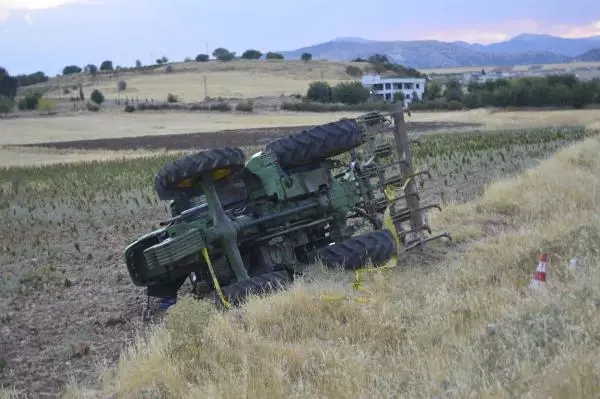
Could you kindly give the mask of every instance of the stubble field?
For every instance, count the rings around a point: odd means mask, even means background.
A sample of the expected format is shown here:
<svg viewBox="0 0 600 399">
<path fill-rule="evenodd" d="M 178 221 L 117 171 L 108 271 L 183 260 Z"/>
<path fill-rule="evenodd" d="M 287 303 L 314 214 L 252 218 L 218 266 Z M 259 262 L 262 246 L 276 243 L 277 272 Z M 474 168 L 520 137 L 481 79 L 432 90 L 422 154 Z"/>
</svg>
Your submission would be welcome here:
<svg viewBox="0 0 600 399">
<path fill-rule="evenodd" d="M 418 397 L 449 393 L 506 396 L 508 392 L 536 397 L 584 394 L 600 388 L 595 372 L 598 344 L 597 301 L 600 297 L 594 239 L 600 231 L 597 219 L 600 165 L 595 156 L 600 146 L 592 128 L 598 123 L 597 110 L 568 113 L 499 113 L 413 114 L 413 151 L 417 166 L 430 165 L 434 180 L 425 182 L 424 201 L 442 201 L 443 213 L 431 215 L 432 228 L 452 232 L 454 243 L 432 243 L 426 252 L 403 257 L 396 269 L 364 277 L 369 305 L 351 301 L 332 302 L 320 299 L 320 293 L 352 295 L 352 275 L 315 269 L 310 281 L 299 280 L 290 291 L 253 301 L 243 310 L 219 315 L 201 302 L 183 300 L 152 325 L 141 323 L 143 291 L 130 283 L 122 258 L 123 247 L 168 216 L 165 204 L 158 201 L 152 190 L 152 174 L 177 152 L 106 162 L 3 169 L 0 173 L 0 216 L 3 220 L 0 248 L 1 278 L 0 382 L 6 395 L 101 397 L 114 393 L 119 397 L 161 396 L 172 397 L 365 397 L 382 396 Z M 550 252 L 549 297 L 530 298 L 525 294 L 538 250 Z M 563 265 L 574 255 L 584 262 L 581 270 L 570 276 Z M 493 181 L 530 169 L 529 174 L 487 187 Z M 70 155 L 87 153 L 80 149 L 30 149 L 26 151 L 67 151 Z M 226 141 L 246 134 L 235 131 L 214 136 Z M 541 161 L 563 147 L 585 140 L 548 161 Z M 440 130 L 444 123 L 473 123 Z M 262 144 L 243 143 L 250 154 Z M 485 334 L 487 324 L 494 324 L 494 334 Z M 147 341 L 135 337 L 145 331 L 150 335 Z M 547 379 L 539 382 L 538 373 L 547 373 Z M 556 374 L 568 376 L 563 381 L 551 377 Z M 42 136 L 29 140 L 53 141 Z"/>
</svg>

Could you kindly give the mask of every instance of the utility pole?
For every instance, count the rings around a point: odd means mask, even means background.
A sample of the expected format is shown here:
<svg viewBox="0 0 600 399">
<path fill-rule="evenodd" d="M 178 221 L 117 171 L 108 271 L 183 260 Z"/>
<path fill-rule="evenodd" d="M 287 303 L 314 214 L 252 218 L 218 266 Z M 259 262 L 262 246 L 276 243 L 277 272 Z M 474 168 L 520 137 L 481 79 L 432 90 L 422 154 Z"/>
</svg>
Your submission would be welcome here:
<svg viewBox="0 0 600 399">
<path fill-rule="evenodd" d="M 204 96 L 205 100 L 206 100 L 208 96 L 207 87 L 207 80 L 206 75 L 205 73 L 203 77 L 204 83 L 204 90 L 205 98 Z"/>
</svg>

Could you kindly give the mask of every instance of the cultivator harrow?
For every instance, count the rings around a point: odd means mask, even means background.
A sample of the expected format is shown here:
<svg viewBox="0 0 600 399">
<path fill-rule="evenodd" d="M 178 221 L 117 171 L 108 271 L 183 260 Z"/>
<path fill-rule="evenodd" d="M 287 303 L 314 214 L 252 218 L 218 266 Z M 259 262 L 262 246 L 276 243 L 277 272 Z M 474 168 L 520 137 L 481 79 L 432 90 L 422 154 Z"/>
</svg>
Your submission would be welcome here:
<svg viewBox="0 0 600 399">
<path fill-rule="evenodd" d="M 431 177 L 427 169 L 414 172 L 402 109 L 393 113 L 370 112 L 353 119 L 344 119 L 315 127 L 271 141 L 264 150 L 247 158 L 240 148 L 228 147 L 199 152 L 167 164 L 155 176 L 155 189 L 159 198 L 171 202 L 172 217 L 161 224 L 160 228 L 141 237 L 125 249 L 127 269 L 134 284 L 146 287 L 148 296 L 173 298 L 188 277 L 199 296 L 211 295 L 217 305 L 228 307 L 242 303 L 249 294 L 266 293 L 285 286 L 318 260 L 328 267 L 341 267 L 352 270 L 364 267 L 370 262 L 377 267 L 396 257 L 401 246 L 405 252 L 424 246 L 427 242 L 450 235 L 445 232 L 434 234 L 423 216 L 430 208 L 440 208 L 439 204 L 421 205 L 417 182 L 423 185 L 423 176 Z"/>
</svg>

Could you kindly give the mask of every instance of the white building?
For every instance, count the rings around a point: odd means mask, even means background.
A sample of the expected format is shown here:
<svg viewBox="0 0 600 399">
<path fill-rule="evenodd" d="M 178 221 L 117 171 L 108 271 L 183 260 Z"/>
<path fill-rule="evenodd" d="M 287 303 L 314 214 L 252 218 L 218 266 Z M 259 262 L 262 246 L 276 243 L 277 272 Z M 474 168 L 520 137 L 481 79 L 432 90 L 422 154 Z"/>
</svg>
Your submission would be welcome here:
<svg viewBox="0 0 600 399">
<path fill-rule="evenodd" d="M 362 77 L 361 82 L 364 86 L 370 89 L 374 95 L 384 100 L 399 101 L 398 95 L 400 92 L 406 105 L 413 100 L 413 93 L 418 94 L 418 99 L 422 99 L 425 89 L 426 79 L 422 78 L 403 77 L 391 78 L 382 78 L 378 75 L 366 75 Z"/>
</svg>

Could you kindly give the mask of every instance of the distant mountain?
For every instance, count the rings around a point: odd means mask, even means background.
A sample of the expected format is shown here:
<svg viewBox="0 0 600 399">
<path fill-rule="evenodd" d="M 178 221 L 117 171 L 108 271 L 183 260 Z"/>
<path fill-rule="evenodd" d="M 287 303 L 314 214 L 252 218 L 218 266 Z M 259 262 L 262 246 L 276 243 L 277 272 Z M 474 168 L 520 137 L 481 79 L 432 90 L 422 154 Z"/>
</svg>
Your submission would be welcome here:
<svg viewBox="0 0 600 399">
<path fill-rule="evenodd" d="M 485 45 L 481 45 L 477 44 L 473 45 L 473 49 L 496 53 L 508 53 L 513 54 L 527 52 L 550 52 L 573 57 L 600 46 L 600 36 L 594 36 L 586 38 L 565 38 L 548 35 L 534 34 L 521 34 L 507 41 Z"/>
<path fill-rule="evenodd" d="M 432 68 L 493 65 L 498 66 L 510 66 L 522 64 L 541 64 L 570 62 L 577 56 L 590 50 L 600 47 L 600 36 L 577 39 L 570 39 L 546 35 L 522 34 L 504 42 L 494 43 L 485 45 L 462 42 L 444 42 L 433 40 L 409 41 L 377 41 L 358 38 L 338 38 L 331 41 L 290 51 L 281 51 L 286 59 L 299 59 L 302 53 L 307 52 L 311 53 L 314 59 L 323 59 L 339 61 L 348 61 L 355 58 L 361 57 L 365 58 L 376 53 L 385 54 L 393 61 L 414 68 Z"/>
<path fill-rule="evenodd" d="M 600 48 L 596 48 L 591 50 L 590 50 L 576 57 L 575 56 L 575 61 L 590 62 L 596 62 L 600 61 Z"/>
</svg>

